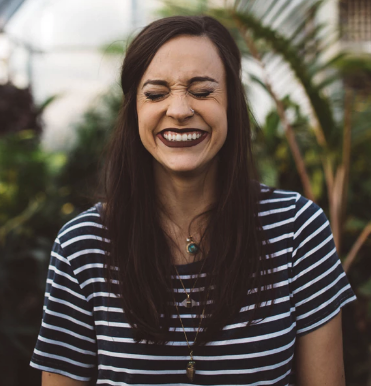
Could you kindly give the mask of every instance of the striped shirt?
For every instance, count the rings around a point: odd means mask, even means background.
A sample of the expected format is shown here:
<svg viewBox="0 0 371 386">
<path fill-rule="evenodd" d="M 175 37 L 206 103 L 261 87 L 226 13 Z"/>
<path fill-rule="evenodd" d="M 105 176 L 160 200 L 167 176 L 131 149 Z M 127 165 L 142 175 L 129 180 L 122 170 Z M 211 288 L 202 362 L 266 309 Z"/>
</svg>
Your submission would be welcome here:
<svg viewBox="0 0 371 386">
<path fill-rule="evenodd" d="M 195 350 L 196 374 L 193 384 L 186 376 L 186 367 L 189 360 L 189 352 L 175 306 L 171 304 L 172 310 L 171 342 L 162 346 L 153 344 L 135 343 L 130 326 L 121 307 L 120 299 L 113 294 L 109 294 L 103 274 L 104 252 L 102 248 L 102 222 L 95 206 L 70 221 L 61 229 L 53 247 L 46 285 L 45 301 L 41 329 L 31 361 L 31 366 L 41 370 L 61 374 L 79 381 L 90 381 L 97 385 L 186 385 L 295 385 L 294 351 L 297 338 L 325 324 L 340 312 L 340 308 L 355 298 L 337 255 L 329 223 L 322 209 L 296 192 L 276 190 L 268 197 L 260 202 L 259 216 L 268 238 L 273 264 L 272 274 L 276 291 L 266 296 L 261 308 L 256 312 L 256 324 L 245 327 L 254 306 L 254 291 L 246 295 L 246 303 L 229 325 L 225 326 L 216 339 Z M 189 342 L 194 340 L 198 324 L 192 316 L 192 310 L 181 305 L 186 296 L 176 274 L 173 278 L 174 294 Z M 177 266 L 181 278 L 189 294 L 203 262 L 197 262 Z M 207 269 L 206 263 L 192 293 L 192 298 L 197 302 L 202 291 Z M 263 312 L 270 308 L 269 315 Z"/>
</svg>

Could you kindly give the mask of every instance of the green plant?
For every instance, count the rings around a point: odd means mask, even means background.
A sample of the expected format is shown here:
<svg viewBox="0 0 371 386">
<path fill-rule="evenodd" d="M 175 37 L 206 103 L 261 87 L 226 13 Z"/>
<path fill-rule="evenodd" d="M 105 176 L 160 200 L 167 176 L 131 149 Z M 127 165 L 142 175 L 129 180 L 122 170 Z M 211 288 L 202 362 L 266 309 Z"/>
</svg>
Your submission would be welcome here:
<svg viewBox="0 0 371 386">
<path fill-rule="evenodd" d="M 185 5 L 181 2 L 165 1 L 161 16 L 176 14 L 192 15 L 202 13 L 215 17 L 228 28 L 239 44 L 243 56 L 245 77 L 263 88 L 273 101 L 273 110 L 269 111 L 260 129 L 256 127 L 254 140 L 258 166 L 264 182 L 283 188 L 300 191 L 323 207 L 329 216 L 338 252 L 354 286 L 361 300 L 356 304 L 358 335 L 371 327 L 371 319 L 366 309 L 371 309 L 371 299 L 367 290 L 370 284 L 370 262 L 367 258 L 371 247 L 371 208 L 367 204 L 371 195 L 371 173 L 370 169 L 371 133 L 370 119 L 371 115 L 371 69 L 369 57 L 343 52 L 332 53 L 339 38 L 338 33 L 330 33 L 326 24 L 318 23 L 318 15 L 325 1 L 311 0 L 303 2 L 293 2 L 289 0 L 270 0 L 262 2 L 254 0 L 238 0 L 223 2 L 200 2 L 198 6 Z M 367 341 L 361 339 L 357 348 L 350 346 L 349 353 L 352 349 L 365 354 L 352 362 L 351 384 L 362 384 L 368 372 L 366 352 L 371 343 L 368 337 Z M 295 84 L 295 90 L 299 91 L 300 97 L 290 90 L 287 84 Z M 253 64 L 259 64 L 260 71 L 252 71 Z"/>
<path fill-rule="evenodd" d="M 60 227 L 75 215 L 91 206 L 96 198 L 94 193 L 97 189 L 99 168 L 103 161 L 101 156 L 104 145 L 116 119 L 121 101 L 121 95 L 114 90 L 97 98 L 96 104 L 89 109 L 76 126 L 77 140 L 69 153 L 46 153 L 40 146 L 40 130 L 34 130 L 27 125 L 13 132 L 9 129 L 0 139 L 0 341 L 1 383 L 11 386 L 40 384 L 39 373 L 28 369 L 28 365 L 40 325 L 45 282 L 52 244 Z"/>
</svg>

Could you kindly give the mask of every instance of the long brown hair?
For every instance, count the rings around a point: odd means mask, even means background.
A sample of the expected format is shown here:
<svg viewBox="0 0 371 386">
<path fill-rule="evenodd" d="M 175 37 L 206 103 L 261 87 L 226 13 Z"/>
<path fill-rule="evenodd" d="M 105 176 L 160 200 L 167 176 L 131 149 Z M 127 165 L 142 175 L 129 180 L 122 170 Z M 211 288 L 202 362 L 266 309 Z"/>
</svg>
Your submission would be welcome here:
<svg viewBox="0 0 371 386">
<path fill-rule="evenodd" d="M 254 288 L 258 289 L 256 307 L 260 306 L 260 290 L 270 284 L 262 277 L 269 267 L 268 259 L 263 258 L 265 241 L 258 217 L 258 203 L 261 192 L 253 163 L 251 148 L 251 135 L 248 110 L 241 78 L 241 54 L 229 31 L 215 19 L 205 16 L 174 16 L 155 21 L 144 28 L 128 47 L 122 68 L 121 84 L 124 95 L 122 107 L 108 153 L 106 173 L 106 207 L 104 221 L 111 241 L 107 258 L 107 267 L 118 267 L 118 270 L 107 269 L 107 279 L 113 288 L 117 278 L 119 284 L 116 292 L 120 295 L 127 320 L 133 328 L 135 339 L 150 341 L 161 344 L 167 341 L 170 322 L 169 302 L 173 300 L 171 290 L 172 262 L 168 240 L 159 222 L 159 207 L 156 201 L 152 157 L 143 146 L 139 137 L 136 107 L 136 94 L 138 85 L 145 71 L 159 48 L 166 42 L 179 35 L 206 36 L 215 44 L 226 71 L 228 104 L 228 131 L 227 138 L 219 154 L 218 202 L 208 214 L 209 220 L 206 232 L 209 248 L 206 255 L 210 268 L 206 288 L 213 286 L 211 310 L 196 344 L 203 344 L 211 340 L 241 308 L 248 292 Z"/>
</svg>

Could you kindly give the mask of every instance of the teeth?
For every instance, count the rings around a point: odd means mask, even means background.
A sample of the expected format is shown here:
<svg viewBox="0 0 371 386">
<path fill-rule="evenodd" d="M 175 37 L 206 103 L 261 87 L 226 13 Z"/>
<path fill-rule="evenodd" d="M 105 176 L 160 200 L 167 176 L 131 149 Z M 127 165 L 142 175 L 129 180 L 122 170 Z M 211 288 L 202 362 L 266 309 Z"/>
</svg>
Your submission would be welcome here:
<svg viewBox="0 0 371 386">
<path fill-rule="evenodd" d="M 163 136 L 169 141 L 175 141 L 179 142 L 196 140 L 202 136 L 202 134 L 198 132 L 196 133 L 182 134 L 176 133 L 178 134 L 168 133 L 169 132 L 163 134 Z"/>
</svg>

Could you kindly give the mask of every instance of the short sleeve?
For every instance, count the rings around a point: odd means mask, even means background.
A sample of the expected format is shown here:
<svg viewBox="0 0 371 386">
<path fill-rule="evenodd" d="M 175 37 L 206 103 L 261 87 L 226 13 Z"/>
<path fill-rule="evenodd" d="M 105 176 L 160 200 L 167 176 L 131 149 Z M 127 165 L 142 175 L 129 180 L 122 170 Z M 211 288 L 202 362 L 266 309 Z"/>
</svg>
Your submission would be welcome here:
<svg viewBox="0 0 371 386">
<path fill-rule="evenodd" d="M 57 238 L 52 249 L 47 278 L 42 324 L 30 364 L 31 366 L 40 370 L 60 374 L 81 381 L 88 381 L 93 378 L 96 366 L 96 343 L 92 311 L 90 306 L 80 287 L 79 283 L 74 273 L 69 260 L 64 255 L 59 239 Z"/>
<path fill-rule="evenodd" d="M 292 293 L 296 311 L 297 335 L 301 336 L 320 327 L 338 314 L 344 305 L 356 299 L 337 254 L 329 222 L 322 209 L 306 198 L 300 197 L 297 202 L 293 233 L 292 264 L 291 276 L 290 280 Z"/>
</svg>

